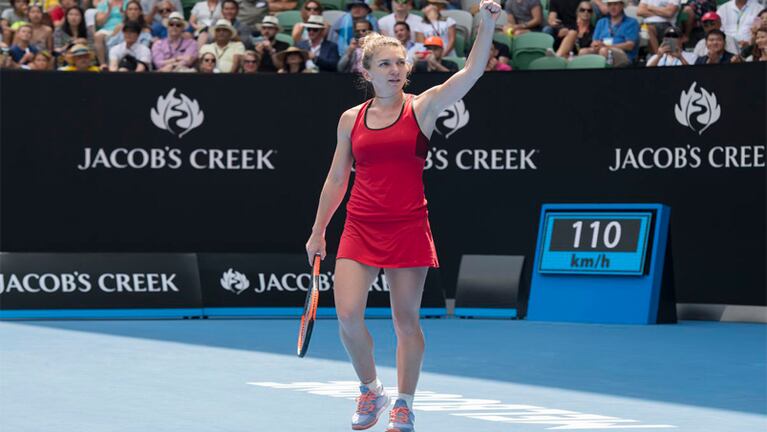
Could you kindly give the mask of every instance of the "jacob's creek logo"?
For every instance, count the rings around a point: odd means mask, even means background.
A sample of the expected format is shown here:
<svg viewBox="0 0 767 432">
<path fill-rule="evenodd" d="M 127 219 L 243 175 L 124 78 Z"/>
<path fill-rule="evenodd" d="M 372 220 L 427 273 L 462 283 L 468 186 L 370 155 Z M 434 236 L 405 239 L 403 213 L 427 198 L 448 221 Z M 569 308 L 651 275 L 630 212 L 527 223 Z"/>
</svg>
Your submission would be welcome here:
<svg viewBox="0 0 767 432">
<path fill-rule="evenodd" d="M 520 149 L 514 148 L 492 149 L 464 149 L 457 151 L 452 157 L 448 150 L 432 147 L 426 158 L 425 169 L 445 170 L 449 168 L 452 164 L 460 170 L 468 171 L 501 170 L 537 170 L 536 160 L 539 149 Z M 463 100 L 459 100 L 440 114 L 435 127 L 435 132 L 447 139 L 469 123 L 470 115 Z"/>
<path fill-rule="evenodd" d="M 76 166 L 80 171 L 94 169 L 149 169 L 153 170 L 168 169 L 174 170 L 182 168 L 187 165 L 196 170 L 276 170 L 274 161 L 277 151 L 272 149 L 249 149 L 245 148 L 223 149 L 213 149 L 205 148 L 185 149 L 168 146 L 162 146 L 151 148 L 132 147 L 128 148 L 84 148 L 82 162 Z M 149 120 L 157 127 L 173 135 L 176 139 L 171 138 L 173 146 L 179 144 L 184 136 L 204 124 L 205 116 L 197 100 L 189 97 L 173 88 L 167 95 L 158 97 L 156 105 L 149 110 Z M 121 131 L 127 133 L 131 131 Z"/>
<path fill-rule="evenodd" d="M 223 274 L 220 280 L 221 286 L 225 289 L 239 295 L 241 293 L 247 289 L 250 285 L 250 283 L 246 276 L 239 272 L 236 272 L 231 268 Z"/>
<path fill-rule="evenodd" d="M 279 292 L 306 292 L 312 287 L 312 274 L 308 273 L 257 273 L 252 278 L 255 284 L 250 290 L 257 294 L 274 291 Z M 250 281 L 247 276 L 230 268 L 230 269 L 223 273 L 220 282 L 222 288 L 238 295 L 250 288 Z M 334 276 L 332 272 L 320 273 L 319 280 L 319 287 L 320 291 L 326 291 L 331 290 Z M 388 292 L 389 287 L 385 276 L 382 272 L 374 281 L 369 291 Z"/>
<path fill-rule="evenodd" d="M 56 273 L 0 274 L 0 294 L 21 293 L 62 293 L 89 292 L 94 289 L 109 293 L 147 293 L 180 292 L 176 282 L 177 274 L 155 273 L 104 273 L 93 276 L 87 273 L 73 272 L 71 273 Z"/>
<path fill-rule="evenodd" d="M 714 168 L 765 168 L 765 145 L 747 145 L 743 146 L 719 145 L 702 147 L 692 144 L 685 144 L 672 147 L 647 147 L 639 149 L 627 148 L 616 148 L 614 161 L 608 169 L 613 172 L 630 169 L 671 169 L 698 168 L 705 165 Z M 674 105 L 674 115 L 679 124 L 693 131 L 695 138 L 700 137 L 722 117 L 722 109 L 714 92 L 710 92 L 694 81 L 687 91 L 681 91 L 679 102 Z"/>
</svg>

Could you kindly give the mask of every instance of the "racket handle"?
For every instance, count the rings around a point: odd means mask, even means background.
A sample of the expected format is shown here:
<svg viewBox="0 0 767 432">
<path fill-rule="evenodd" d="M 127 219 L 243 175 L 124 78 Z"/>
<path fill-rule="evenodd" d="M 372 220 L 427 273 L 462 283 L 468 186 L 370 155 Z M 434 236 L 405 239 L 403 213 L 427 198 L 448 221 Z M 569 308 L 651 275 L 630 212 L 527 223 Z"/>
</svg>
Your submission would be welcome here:
<svg viewBox="0 0 767 432">
<path fill-rule="evenodd" d="M 314 258 L 313 265 L 313 275 L 319 275 L 320 271 L 321 255 L 316 253 Z"/>
</svg>

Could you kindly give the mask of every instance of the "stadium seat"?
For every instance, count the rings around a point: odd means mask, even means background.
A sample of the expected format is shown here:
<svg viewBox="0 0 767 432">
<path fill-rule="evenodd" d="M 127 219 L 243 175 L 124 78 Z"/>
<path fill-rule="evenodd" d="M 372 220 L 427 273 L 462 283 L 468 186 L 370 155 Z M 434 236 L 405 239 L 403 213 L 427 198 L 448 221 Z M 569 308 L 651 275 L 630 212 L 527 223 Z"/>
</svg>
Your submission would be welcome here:
<svg viewBox="0 0 767 432">
<path fill-rule="evenodd" d="M 334 10 L 325 10 L 322 15 L 328 23 L 332 26 L 339 18 L 345 14 L 345 12 L 344 11 Z"/>
<path fill-rule="evenodd" d="M 320 0 L 321 5 L 322 5 L 324 10 L 336 10 L 345 11 L 344 2 L 344 0 Z"/>
<path fill-rule="evenodd" d="M 456 21 L 456 27 L 457 31 L 461 31 L 466 39 L 470 39 L 472 35 L 473 18 L 471 14 L 464 10 L 453 9 L 455 10 L 445 10 L 441 11 L 441 15 L 445 17 L 450 17 Z"/>
<path fill-rule="evenodd" d="M 379 11 L 372 11 L 372 15 L 378 20 L 387 15 L 391 13 L 384 11 L 377 10 Z"/>
<path fill-rule="evenodd" d="M 290 34 L 294 25 L 302 21 L 301 12 L 296 10 L 290 10 L 277 13 L 276 16 L 278 19 L 283 33 Z"/>
<path fill-rule="evenodd" d="M 528 70 L 548 70 L 567 69 L 567 61 L 559 57 L 553 57 L 545 56 L 532 61 L 529 65 Z"/>
<path fill-rule="evenodd" d="M 567 69 L 595 69 L 606 68 L 606 60 L 603 56 L 594 54 L 591 54 L 574 57 L 567 65 Z"/>
<path fill-rule="evenodd" d="M 506 34 L 502 32 L 496 32 L 493 36 L 493 41 L 498 42 L 504 44 L 506 44 L 510 51 L 511 51 L 512 47 L 511 38 Z"/>
<path fill-rule="evenodd" d="M 466 60 L 466 58 L 464 57 L 460 57 L 451 56 L 447 57 L 443 57 L 444 60 L 447 60 L 455 62 L 458 66 L 459 70 L 464 68 Z"/>
<path fill-rule="evenodd" d="M 291 46 L 293 46 L 294 42 L 293 38 L 289 35 L 284 33 L 279 33 L 275 35 L 276 40 L 281 41 L 287 43 Z"/>
<path fill-rule="evenodd" d="M 512 46 L 512 57 L 514 68 L 522 70 L 527 69 L 532 62 L 537 59 L 545 56 L 547 49 L 553 48 L 554 38 L 548 34 L 536 32 L 529 32 L 514 38 Z"/>
<path fill-rule="evenodd" d="M 463 36 L 460 32 L 456 32 L 455 42 L 454 47 L 457 56 L 466 56 L 466 41 Z"/>
</svg>

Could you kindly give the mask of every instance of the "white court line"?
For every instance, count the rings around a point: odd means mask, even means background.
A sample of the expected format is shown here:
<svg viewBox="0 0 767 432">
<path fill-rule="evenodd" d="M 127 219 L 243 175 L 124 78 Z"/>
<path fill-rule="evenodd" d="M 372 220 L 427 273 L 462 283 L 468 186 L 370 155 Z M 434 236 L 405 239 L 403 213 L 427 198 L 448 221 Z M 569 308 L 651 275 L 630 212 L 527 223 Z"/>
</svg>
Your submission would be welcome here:
<svg viewBox="0 0 767 432">
<path fill-rule="evenodd" d="M 568 410 L 556 409 L 524 404 L 508 404 L 498 400 L 466 398 L 458 394 L 447 394 L 418 390 L 416 394 L 413 408 L 421 411 L 442 412 L 455 416 L 493 422 L 544 426 L 550 430 L 597 430 L 620 429 L 649 429 L 676 428 L 677 426 L 662 424 L 644 424 L 636 420 L 593 414 L 589 414 Z M 331 381 L 329 382 L 301 382 L 287 383 L 265 382 L 248 382 L 247 384 L 261 387 L 299 391 L 313 394 L 354 400 L 359 394 L 358 383 L 354 381 Z M 386 388 L 389 393 L 396 394 L 397 388 Z"/>
</svg>

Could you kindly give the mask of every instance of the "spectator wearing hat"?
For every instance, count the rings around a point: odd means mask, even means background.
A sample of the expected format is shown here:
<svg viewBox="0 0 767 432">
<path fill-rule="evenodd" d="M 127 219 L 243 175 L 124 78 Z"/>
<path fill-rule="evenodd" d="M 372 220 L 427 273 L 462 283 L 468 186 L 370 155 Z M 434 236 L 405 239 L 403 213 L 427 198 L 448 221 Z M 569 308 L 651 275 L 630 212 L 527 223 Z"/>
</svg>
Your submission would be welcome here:
<svg viewBox="0 0 767 432">
<path fill-rule="evenodd" d="M 589 54 L 599 54 L 612 61 L 614 67 L 627 66 L 635 60 L 637 55 L 639 42 L 639 25 L 636 19 L 626 16 L 624 12 L 624 0 L 606 0 L 609 14 L 598 21 L 593 36 L 591 46 L 580 50 L 578 55 Z"/>
<path fill-rule="evenodd" d="M 444 51 L 449 56 L 456 56 L 454 48 L 456 31 L 456 23 L 453 18 L 442 16 L 441 12 L 449 4 L 447 0 L 428 0 L 428 4 L 423 10 L 424 15 L 419 26 L 415 29 L 416 35 L 416 40 L 423 43 L 428 38 L 433 36 L 440 37 L 443 42 Z"/>
<path fill-rule="evenodd" d="M 239 3 L 235 0 L 223 0 L 222 2 L 221 11 L 223 19 L 228 20 L 236 31 L 233 40 L 238 40 L 243 43 L 246 49 L 253 49 L 254 45 L 253 44 L 252 37 L 253 29 L 237 19 L 239 11 Z M 209 33 L 209 41 L 214 37 L 212 29 Z"/>
<path fill-rule="evenodd" d="M 304 26 L 309 35 L 309 41 L 298 41 L 297 47 L 306 51 L 309 59 L 307 66 L 310 69 L 317 69 L 321 71 L 335 72 L 340 58 L 337 45 L 333 42 L 324 39 L 325 27 L 325 23 L 322 15 L 311 15 Z"/>
<path fill-rule="evenodd" d="M 158 14 L 162 17 L 160 21 L 156 21 L 152 22 L 147 19 L 150 24 L 151 34 L 153 38 L 153 42 L 167 37 L 167 32 L 168 30 L 166 25 L 169 17 L 172 13 L 180 13 L 180 11 L 176 9 L 173 3 L 167 0 L 164 0 L 156 3 L 158 8 Z"/>
<path fill-rule="evenodd" d="M 87 45 L 81 44 L 74 44 L 67 52 L 66 57 L 68 65 L 58 69 L 61 71 L 98 72 L 102 69 L 93 64 L 95 56 L 91 49 Z"/>
<path fill-rule="evenodd" d="M 253 74 L 258 72 L 259 65 L 260 61 L 260 56 L 256 51 L 252 50 L 247 50 L 243 56 L 242 69 L 242 73 L 249 74 Z"/>
<path fill-rule="evenodd" d="M 327 38 L 338 45 L 339 55 L 343 56 L 346 53 L 347 49 L 355 37 L 354 22 L 360 19 L 364 19 L 370 22 L 373 31 L 377 31 L 378 27 L 377 20 L 371 13 L 371 7 L 363 0 L 348 0 L 346 3 L 347 12 L 336 20 L 333 24 Z"/>
<path fill-rule="evenodd" d="M 155 69 L 162 72 L 185 71 L 192 67 L 198 56 L 198 50 L 196 42 L 192 39 L 183 37 L 183 31 L 187 28 L 188 24 L 181 13 L 177 12 L 172 12 L 166 21 L 167 35 L 168 36 L 155 42 L 152 47 L 152 58 Z"/>
<path fill-rule="evenodd" d="M 451 61 L 443 59 L 444 48 L 444 42 L 439 36 L 431 36 L 425 40 L 423 44 L 428 52 L 418 56 L 419 58 L 415 65 L 415 72 L 456 72 L 460 69 L 457 64 Z"/>
<path fill-rule="evenodd" d="M 275 56 L 277 61 L 280 66 L 278 73 L 286 73 L 290 74 L 297 73 L 310 73 L 315 71 L 307 68 L 306 63 L 309 57 L 307 51 L 301 49 L 297 47 L 290 47 L 284 51 L 278 52 Z"/>
<path fill-rule="evenodd" d="M 300 11 L 302 21 L 294 25 L 291 34 L 295 44 L 303 40 L 309 40 L 309 35 L 304 26 L 311 16 L 317 15 L 318 16 L 322 16 L 323 8 L 321 4 L 316 0 L 310 0 L 305 2 Z M 328 23 L 323 21 L 326 29 L 325 35 L 331 29 Z"/>
<path fill-rule="evenodd" d="M 290 46 L 288 43 L 276 40 L 276 35 L 281 29 L 278 19 L 274 16 L 268 15 L 263 18 L 261 23 L 258 27 L 261 33 L 261 37 L 255 40 L 255 49 L 261 57 L 261 62 L 259 68 L 259 72 L 278 72 L 275 59 L 276 53 L 286 50 Z"/>
<path fill-rule="evenodd" d="M 373 32 L 372 24 L 364 18 L 360 18 L 354 22 L 355 37 L 351 41 L 344 54 L 339 61 L 337 70 L 340 72 L 362 73 L 363 67 L 361 62 L 362 60 L 363 51 L 358 41 Z"/>
<path fill-rule="evenodd" d="M 643 23 L 648 26 L 649 49 L 652 54 L 656 53 L 659 46 L 659 39 L 663 37 L 667 29 L 671 27 L 676 23 L 677 15 L 680 9 L 681 0 L 641 0 L 638 8 L 637 15 L 644 18 Z"/>
<path fill-rule="evenodd" d="M 540 0 L 507 0 L 505 7 L 507 14 L 507 23 L 504 27 L 504 32 L 512 31 L 515 36 L 531 31 L 540 31 L 543 23 L 543 12 Z"/>
<path fill-rule="evenodd" d="M 86 27 L 83 10 L 76 6 L 71 8 L 67 9 L 62 24 L 56 28 L 53 34 L 54 44 L 54 52 L 61 60 L 71 46 L 78 43 L 93 47 L 93 33 Z"/>
<path fill-rule="evenodd" d="M 701 19 L 701 23 L 706 34 L 710 31 L 715 29 L 720 31 L 722 26 L 721 19 L 717 13 L 712 11 L 705 14 Z M 693 50 L 694 58 L 702 57 L 707 55 L 706 39 L 704 38 L 697 42 Z M 727 38 L 726 41 L 725 50 L 733 55 L 737 55 L 740 50 L 736 43 L 734 38 Z"/>
<path fill-rule="evenodd" d="M 399 22 L 406 22 L 410 29 L 417 29 L 421 26 L 422 19 L 420 16 L 410 13 L 413 8 L 413 0 L 392 0 L 393 13 L 382 17 L 378 22 L 379 29 L 383 35 L 388 36 L 395 37 L 395 24 Z M 415 32 L 410 32 L 410 37 L 412 42 L 415 42 Z"/>
<path fill-rule="evenodd" d="M 727 36 L 723 31 L 714 29 L 708 32 L 706 35 L 707 56 L 698 57 L 695 63 L 696 65 L 711 64 L 738 63 L 739 59 L 738 56 L 731 54 L 725 50 Z"/>
<path fill-rule="evenodd" d="M 717 13 L 720 17 L 722 25 L 722 30 L 725 34 L 727 38 L 733 39 L 740 48 L 747 46 L 750 42 L 751 36 L 751 28 L 754 20 L 764 8 L 755 0 L 730 0 L 718 7 Z"/>
<path fill-rule="evenodd" d="M 217 60 L 215 55 L 211 52 L 201 52 L 199 58 L 197 71 L 201 73 L 220 73 L 220 71 L 217 67 Z"/>
<path fill-rule="evenodd" d="M 124 41 L 110 49 L 109 54 L 109 70 L 113 72 L 118 71 L 144 72 L 148 70 L 151 63 L 151 52 L 149 48 L 139 42 L 139 36 L 142 31 L 141 25 L 136 21 L 128 21 L 123 26 L 122 31 Z"/>
<path fill-rule="evenodd" d="M 29 0 L 12 0 L 11 5 L 12 7 L 5 10 L 0 15 L 0 27 L 2 28 L 3 40 L 7 45 L 13 44 L 13 37 L 14 31 L 12 28 L 13 25 L 20 22 L 27 22 L 28 18 Z"/>
<path fill-rule="evenodd" d="M 204 45 L 200 50 L 200 54 L 211 53 L 215 56 L 217 68 L 224 73 L 238 72 L 242 58 L 246 48 L 242 42 L 232 40 L 237 33 L 235 29 L 228 20 L 222 18 L 218 20 L 213 27 L 213 31 L 215 36 L 214 42 Z"/>
<path fill-rule="evenodd" d="M 546 24 L 542 31 L 549 34 L 555 38 L 555 48 L 559 48 L 562 40 L 568 35 L 571 30 L 578 31 L 577 22 L 577 12 L 578 6 L 581 0 L 550 0 L 549 11 Z"/>
<path fill-rule="evenodd" d="M 663 41 L 660 45 L 657 52 L 653 56 L 648 59 L 646 66 L 651 67 L 680 66 L 689 64 L 682 53 L 682 37 L 675 27 L 669 27 L 664 34 Z"/>
<path fill-rule="evenodd" d="M 18 22 L 15 24 L 14 37 L 15 43 L 10 48 L 9 55 L 18 66 L 24 67 L 33 61 L 35 55 L 39 50 L 38 48 L 31 44 L 32 32 L 32 28 L 30 24 L 25 22 Z"/>
</svg>

